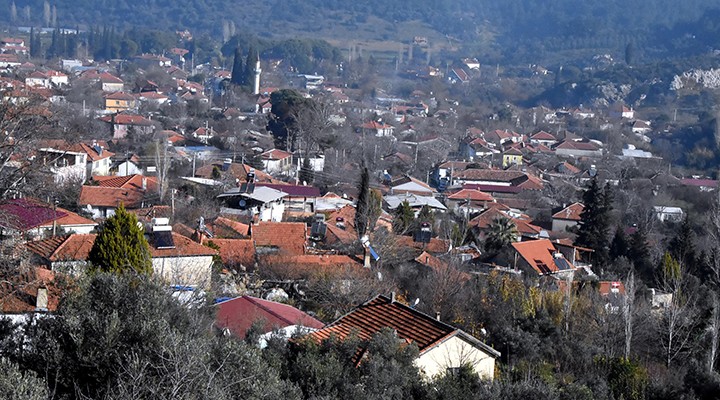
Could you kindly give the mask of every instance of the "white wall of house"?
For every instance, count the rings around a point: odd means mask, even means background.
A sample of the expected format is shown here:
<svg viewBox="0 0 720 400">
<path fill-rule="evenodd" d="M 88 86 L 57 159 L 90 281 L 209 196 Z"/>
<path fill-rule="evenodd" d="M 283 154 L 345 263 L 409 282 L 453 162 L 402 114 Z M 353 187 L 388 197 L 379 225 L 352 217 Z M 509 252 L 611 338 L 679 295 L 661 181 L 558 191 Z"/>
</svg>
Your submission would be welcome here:
<svg viewBox="0 0 720 400">
<path fill-rule="evenodd" d="M 578 221 L 553 218 L 552 223 L 552 231 L 559 232 L 565 232 L 568 227 L 572 228 L 578 225 Z"/>
<path fill-rule="evenodd" d="M 97 175 L 105 176 L 110 175 L 110 158 L 109 157 L 88 163 L 88 175 L 92 176 Z"/>
<path fill-rule="evenodd" d="M 115 83 L 105 82 L 107 83 L 102 83 L 102 90 L 105 92 L 119 92 L 124 90 L 124 84 L 122 83 Z"/>
<path fill-rule="evenodd" d="M 211 282 L 211 274 L 212 270 L 213 256 L 209 255 L 204 255 L 200 256 L 155 257 L 152 260 L 154 274 L 160 277 L 170 285 L 177 285 L 199 287 L 209 287 Z"/>
<path fill-rule="evenodd" d="M 285 205 L 283 200 L 280 200 L 266 203 L 258 209 L 259 219 L 261 221 L 282 222 L 282 218 L 285 211 Z"/>
<path fill-rule="evenodd" d="M 262 160 L 264 167 L 265 172 L 272 174 L 275 173 L 279 173 L 286 172 L 290 166 L 292 161 L 292 157 L 288 157 L 281 160 Z"/>
<path fill-rule="evenodd" d="M 118 165 L 118 170 L 116 176 L 127 176 L 139 174 L 137 175 L 143 175 L 143 170 L 136 165 L 136 164 L 132 162 L 127 161 Z"/>
<path fill-rule="evenodd" d="M 489 354 L 479 349 L 468 341 L 457 334 L 440 343 L 436 346 L 420 355 L 415 363 L 425 374 L 428 377 L 432 379 L 446 372 L 448 368 L 458 368 L 464 364 L 470 365 L 479 376 L 484 379 L 492 380 L 494 376 L 495 362 L 495 358 Z"/>
<path fill-rule="evenodd" d="M 84 206 L 85 210 L 92 214 L 92 219 L 105 218 L 109 218 L 115 214 L 115 207 L 94 206 L 90 205 L 88 206 Z"/>
</svg>

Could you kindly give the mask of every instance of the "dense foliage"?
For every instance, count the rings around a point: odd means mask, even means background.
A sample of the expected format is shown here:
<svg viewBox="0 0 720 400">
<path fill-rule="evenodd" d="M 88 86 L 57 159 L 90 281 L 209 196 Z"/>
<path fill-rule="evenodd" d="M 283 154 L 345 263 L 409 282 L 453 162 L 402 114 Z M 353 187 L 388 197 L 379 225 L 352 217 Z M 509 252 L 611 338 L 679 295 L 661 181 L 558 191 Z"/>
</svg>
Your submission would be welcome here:
<svg viewBox="0 0 720 400">
<path fill-rule="evenodd" d="M 93 266 L 104 271 L 116 272 L 135 271 L 139 273 L 152 273 L 152 262 L 148 243 L 144 235 L 143 228 L 139 225 L 137 217 L 133 214 L 126 211 L 122 203 L 117 209 L 114 215 L 108 218 L 102 225 L 89 255 L 89 259 Z"/>
<path fill-rule="evenodd" d="M 536 1 L 514 0 L 500 3 L 491 1 L 417 1 L 410 7 L 400 1 L 378 1 L 356 2 L 333 0 L 249 2 L 240 7 L 228 0 L 216 1 L 170 2 L 163 0 L 150 0 L 138 4 L 124 0 L 113 2 L 83 1 L 58 1 L 53 3 L 56 17 L 50 18 L 43 11 L 44 3 L 39 0 L 18 1 L 4 0 L 0 4 L 5 21 L 18 24 L 50 26 L 53 22 L 63 27 L 90 26 L 99 21 L 123 29 L 132 26 L 166 30 L 185 29 L 204 31 L 217 36 L 224 34 L 222 21 L 231 21 L 242 30 L 259 32 L 263 36 L 286 36 L 294 30 L 309 32 L 317 31 L 331 20 L 352 30 L 361 31 L 361 27 L 379 19 L 391 24 L 410 21 L 422 21 L 440 33 L 472 41 L 480 51 L 496 46 L 508 49 L 508 55 L 515 53 L 529 54 L 572 49 L 614 48 L 623 53 L 628 43 L 637 42 L 632 46 L 683 52 L 711 45 L 713 37 L 706 34 L 717 31 L 717 4 L 709 0 L 679 2 L 668 0 L 645 0 L 632 6 L 618 1 L 596 1 L 579 4 L 570 0 Z M 10 11 L 15 3 L 15 12 Z"/>
</svg>

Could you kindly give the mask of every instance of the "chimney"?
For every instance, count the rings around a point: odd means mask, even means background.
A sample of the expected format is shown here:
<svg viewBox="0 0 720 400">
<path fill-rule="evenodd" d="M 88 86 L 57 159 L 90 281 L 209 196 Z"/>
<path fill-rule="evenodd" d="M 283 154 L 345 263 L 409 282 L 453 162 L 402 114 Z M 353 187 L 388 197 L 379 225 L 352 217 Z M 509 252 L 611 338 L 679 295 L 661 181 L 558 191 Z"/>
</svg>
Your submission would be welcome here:
<svg viewBox="0 0 720 400">
<path fill-rule="evenodd" d="M 147 190 L 147 179 L 148 178 L 144 177 L 142 179 L 142 190 L 145 191 Z"/>
<path fill-rule="evenodd" d="M 440 314 L 439 310 L 437 313 L 436 311 L 436 319 L 437 321 L 441 321 Z"/>
<path fill-rule="evenodd" d="M 36 299 L 36 311 L 48 311 L 48 295 L 47 288 L 38 288 Z"/>
<path fill-rule="evenodd" d="M 369 249 L 366 247 L 364 247 L 364 257 L 363 262 L 364 260 L 363 267 L 365 268 L 371 269 L 371 265 L 370 258 L 371 258 Z"/>
<path fill-rule="evenodd" d="M 229 170 L 232 163 L 232 159 L 231 158 L 227 158 L 223 160 L 222 171 L 227 171 Z"/>
<path fill-rule="evenodd" d="M 392 291 L 391 294 L 391 303 L 394 303 L 396 300 L 396 295 L 394 291 Z"/>
</svg>

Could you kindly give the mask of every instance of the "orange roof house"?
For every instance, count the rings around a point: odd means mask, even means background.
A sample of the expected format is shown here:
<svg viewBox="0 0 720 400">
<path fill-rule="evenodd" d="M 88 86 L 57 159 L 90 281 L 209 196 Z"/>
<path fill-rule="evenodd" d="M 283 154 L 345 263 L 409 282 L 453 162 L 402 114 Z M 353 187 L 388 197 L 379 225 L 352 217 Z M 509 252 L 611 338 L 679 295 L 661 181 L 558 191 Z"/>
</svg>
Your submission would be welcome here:
<svg viewBox="0 0 720 400">
<path fill-rule="evenodd" d="M 544 239 L 513 243 L 512 246 L 518 256 L 516 264 L 512 266 L 515 269 L 520 269 L 527 273 L 533 273 L 537 275 L 545 275 L 561 273 L 572 273 L 576 268 L 550 240 Z"/>
<path fill-rule="evenodd" d="M 581 215 L 584 209 L 584 205 L 578 202 L 576 202 L 568 206 L 556 213 L 552 216 L 552 231 L 565 231 L 570 228 L 577 226 L 581 219 Z"/>
<path fill-rule="evenodd" d="M 267 255 L 296 256 L 305 254 L 305 249 L 307 237 L 307 228 L 305 223 L 291 222 L 260 222 L 259 224 L 251 226 L 250 233 L 251 238 L 254 242 L 258 255 Z"/>
<path fill-rule="evenodd" d="M 144 200 L 152 195 L 157 193 L 157 179 L 153 177 L 147 177 L 140 175 L 131 175 L 122 177 L 110 176 L 96 176 L 92 178 L 95 185 L 83 185 L 81 189 L 78 204 L 83 207 L 93 214 L 93 218 L 106 218 L 114 214 L 114 211 L 121 202 L 127 209 L 138 208 L 142 208 L 146 206 Z"/>
<path fill-rule="evenodd" d="M 333 337 L 340 340 L 353 336 L 366 343 L 376 334 L 385 329 L 390 329 L 403 341 L 418 346 L 419 354 L 415 364 L 429 377 L 435 377 L 444 373 L 450 368 L 456 368 L 468 363 L 482 378 L 492 380 L 494 376 L 495 360 L 501 354 L 489 346 L 463 331 L 394 300 L 394 295 L 390 298 L 380 295 L 361 305 L 324 328 L 307 335 L 307 339 L 319 342 Z M 365 357 L 374 357 L 363 343 L 355 355 L 354 361 L 359 364 Z"/>
</svg>

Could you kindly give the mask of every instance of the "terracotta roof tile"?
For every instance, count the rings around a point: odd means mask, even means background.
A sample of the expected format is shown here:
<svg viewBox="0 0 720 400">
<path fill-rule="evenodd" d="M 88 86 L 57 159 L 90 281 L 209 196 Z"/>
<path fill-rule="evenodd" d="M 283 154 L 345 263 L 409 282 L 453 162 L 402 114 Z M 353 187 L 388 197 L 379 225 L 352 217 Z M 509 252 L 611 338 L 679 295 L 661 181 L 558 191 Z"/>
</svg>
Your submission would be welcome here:
<svg viewBox="0 0 720 400">
<path fill-rule="evenodd" d="M 255 246 L 251 239 L 217 239 L 213 238 L 208 240 L 208 243 L 212 242 L 219 247 L 219 254 L 225 266 L 234 267 L 244 266 L 247 269 L 253 268 L 256 262 L 255 259 L 256 255 Z"/>
<path fill-rule="evenodd" d="M 324 328 L 309 334 L 309 338 L 318 342 L 334 336 L 342 340 L 354 333 L 360 340 L 367 341 L 384 328 L 391 328 L 397 332 L 397 336 L 417 345 L 421 354 L 432 347 L 437 343 L 456 332 L 454 328 L 435 319 L 383 296 L 377 296 Z"/>
<path fill-rule="evenodd" d="M 182 257 L 193 256 L 209 256 L 216 255 L 217 251 L 207 246 L 202 245 L 186 237 L 172 231 L 172 236 L 175 247 L 166 249 L 159 249 L 154 246 L 152 238 L 149 240 L 150 244 L 150 253 L 153 258 Z"/>
<path fill-rule="evenodd" d="M 260 248 L 273 249 L 277 250 L 272 254 L 297 256 L 304 254 L 307 234 L 306 224 L 294 222 L 262 222 L 257 225 L 251 226 L 251 238 L 255 241 L 256 249 Z M 257 251 L 260 253 L 268 253 L 268 251 Z"/>
<path fill-rule="evenodd" d="M 348 272 L 358 274 L 369 274 L 371 270 L 363 268 L 363 262 L 360 257 L 332 254 L 334 255 L 321 255 L 308 254 L 304 255 L 285 256 L 281 255 L 259 255 L 259 261 L 260 267 L 269 271 L 273 271 L 285 279 L 306 279 L 312 277 L 321 276 L 344 275 Z"/>
<path fill-rule="evenodd" d="M 415 241 L 413 237 L 409 236 L 402 236 L 398 235 L 397 238 L 396 245 L 400 247 L 408 247 L 429 252 L 430 253 L 438 254 L 439 253 L 446 253 L 450 250 L 451 246 L 451 242 L 449 240 L 445 240 L 437 238 L 431 238 L 429 243 L 419 242 Z"/>
<path fill-rule="evenodd" d="M 578 202 L 576 202 L 566 207 L 562 210 L 556 213 L 551 217 L 554 219 L 559 219 L 577 221 L 581 220 L 580 216 L 584 209 L 584 205 Z"/>
<path fill-rule="evenodd" d="M 463 189 L 448 196 L 448 199 L 453 200 L 460 200 L 483 201 L 488 201 L 492 202 L 496 200 L 490 194 L 483 192 L 479 190 L 471 189 Z"/>
<path fill-rule="evenodd" d="M 522 258 L 540 275 L 554 273 L 569 269 L 575 269 L 575 267 L 558 252 L 552 242 L 546 239 L 533 240 L 522 242 L 512 243 L 513 247 Z M 554 254 L 560 254 L 559 257 L 555 257 Z"/>
</svg>

